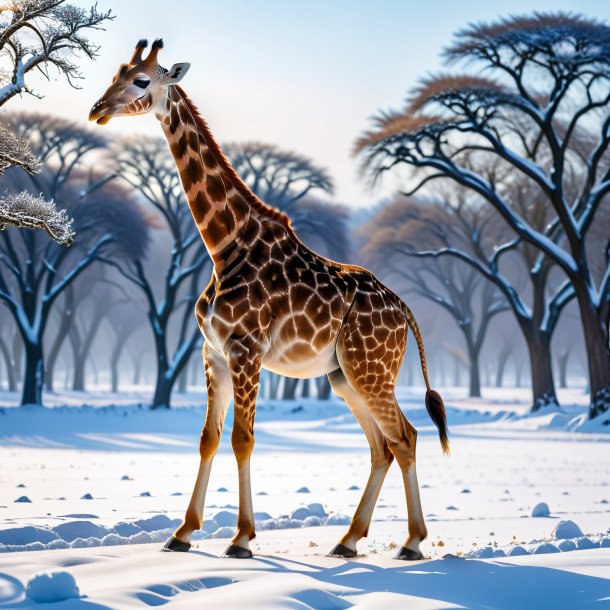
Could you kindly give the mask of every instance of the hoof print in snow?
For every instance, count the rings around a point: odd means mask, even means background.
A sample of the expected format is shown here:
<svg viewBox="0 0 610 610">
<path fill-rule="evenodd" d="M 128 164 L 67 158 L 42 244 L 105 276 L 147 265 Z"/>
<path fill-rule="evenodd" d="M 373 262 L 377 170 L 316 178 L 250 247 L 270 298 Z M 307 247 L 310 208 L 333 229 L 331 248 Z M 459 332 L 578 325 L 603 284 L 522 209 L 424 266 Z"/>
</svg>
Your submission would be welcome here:
<svg viewBox="0 0 610 610">
<path fill-rule="evenodd" d="M 86 493 L 79 499 L 84 500 L 92 500 L 93 498 L 92 494 L 90 493 Z"/>
<path fill-rule="evenodd" d="M 310 493 L 310 490 L 306 487 L 301 487 L 295 492 L 298 493 Z"/>
<path fill-rule="evenodd" d="M 533 509 L 531 515 L 533 517 L 550 517 L 550 510 L 548 504 L 544 502 L 540 502 Z"/>
<path fill-rule="evenodd" d="M 140 497 L 152 497 L 150 492 L 146 491 L 140 493 Z"/>
<path fill-rule="evenodd" d="M 353 485 L 348 488 L 348 491 L 355 491 L 360 489 L 357 485 Z"/>
<path fill-rule="evenodd" d="M 253 556 L 252 551 L 239 546 L 231 544 L 225 551 L 222 556 L 226 558 L 240 558 L 238 559 L 252 558 Z"/>
<path fill-rule="evenodd" d="M 228 492 L 228 489 L 225 487 L 219 487 L 217 490 L 217 492 Z"/>
<path fill-rule="evenodd" d="M 400 560 L 410 561 L 423 560 L 424 558 L 423 554 L 419 551 L 414 551 L 405 547 L 401 547 L 401 548 L 394 558 Z"/>
<path fill-rule="evenodd" d="M 329 557 L 350 558 L 356 557 L 357 553 L 353 550 L 349 548 L 342 544 L 337 544 L 333 549 L 328 555 Z"/>
<path fill-rule="evenodd" d="M 25 488 L 26 486 L 25 484 L 21 483 L 16 486 L 18 488 Z"/>
<path fill-rule="evenodd" d="M 30 498 L 26 496 L 21 496 L 15 500 L 13 501 L 16 503 L 30 503 L 32 502 Z"/>
<path fill-rule="evenodd" d="M 164 552 L 188 552 L 191 547 L 191 543 L 181 541 L 176 538 L 172 536 L 166 543 L 161 550 Z"/>
<path fill-rule="evenodd" d="M 465 488 L 459 493 L 466 494 L 470 494 L 471 492 L 471 490 L 467 488 Z"/>
<path fill-rule="evenodd" d="M 129 481 L 134 480 L 128 475 L 123 475 L 120 480 L 123 481 Z"/>
</svg>

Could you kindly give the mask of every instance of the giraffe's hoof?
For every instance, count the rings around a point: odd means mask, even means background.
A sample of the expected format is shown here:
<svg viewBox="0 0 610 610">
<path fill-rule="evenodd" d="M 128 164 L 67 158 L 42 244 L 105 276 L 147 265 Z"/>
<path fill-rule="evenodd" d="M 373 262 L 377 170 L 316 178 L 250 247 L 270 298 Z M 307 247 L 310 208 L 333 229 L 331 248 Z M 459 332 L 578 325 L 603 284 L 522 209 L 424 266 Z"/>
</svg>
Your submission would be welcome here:
<svg viewBox="0 0 610 610">
<path fill-rule="evenodd" d="M 327 556 L 333 557 L 350 558 L 356 557 L 357 553 L 355 550 L 352 550 L 342 544 L 337 544 L 333 549 Z"/>
<path fill-rule="evenodd" d="M 232 544 L 225 550 L 222 556 L 225 557 L 244 559 L 253 557 L 252 551 L 236 545 Z"/>
<path fill-rule="evenodd" d="M 419 551 L 414 551 L 410 549 L 405 547 L 401 547 L 401 548 L 397 554 L 394 558 L 399 560 L 412 561 L 420 560 L 424 559 L 423 554 Z"/>
<path fill-rule="evenodd" d="M 191 547 L 191 543 L 181 541 L 173 536 L 166 542 L 166 543 L 161 550 L 165 552 L 185 552 L 189 551 Z"/>
</svg>

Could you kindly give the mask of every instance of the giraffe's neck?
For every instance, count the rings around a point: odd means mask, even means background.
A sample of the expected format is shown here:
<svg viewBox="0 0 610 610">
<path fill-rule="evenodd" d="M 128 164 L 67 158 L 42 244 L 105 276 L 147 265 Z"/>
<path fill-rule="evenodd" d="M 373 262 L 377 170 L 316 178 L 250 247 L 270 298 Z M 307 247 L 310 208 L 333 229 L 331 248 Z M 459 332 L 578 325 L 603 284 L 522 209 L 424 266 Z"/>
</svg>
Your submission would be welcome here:
<svg viewBox="0 0 610 610">
<path fill-rule="evenodd" d="M 244 231 L 250 216 L 264 214 L 266 206 L 261 203 L 237 175 L 217 144 L 203 119 L 184 92 L 176 86 L 169 88 L 166 106 L 162 112 L 157 113 L 174 157 L 193 217 L 217 271 L 221 270 L 226 260 L 226 252 L 233 249 Z"/>
</svg>

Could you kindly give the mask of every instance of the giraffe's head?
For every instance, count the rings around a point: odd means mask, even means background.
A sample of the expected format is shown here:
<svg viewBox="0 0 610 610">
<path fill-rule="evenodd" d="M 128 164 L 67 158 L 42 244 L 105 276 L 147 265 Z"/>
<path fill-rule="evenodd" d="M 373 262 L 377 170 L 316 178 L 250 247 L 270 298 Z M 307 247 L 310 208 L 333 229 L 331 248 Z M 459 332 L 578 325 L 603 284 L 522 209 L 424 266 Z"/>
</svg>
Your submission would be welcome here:
<svg viewBox="0 0 610 610">
<path fill-rule="evenodd" d="M 189 69 L 190 63 L 178 63 L 173 65 L 169 71 L 158 64 L 157 55 L 163 44 L 161 39 L 154 40 L 148 55 L 143 60 L 142 53 L 149 43 L 143 39 L 137 43 L 134 54 L 128 64 L 121 64 L 117 73 L 114 77 L 112 83 L 92 108 L 88 119 L 105 125 L 112 117 L 143 114 L 157 108 L 161 109 L 166 101 L 169 87 L 179 82 Z"/>
</svg>

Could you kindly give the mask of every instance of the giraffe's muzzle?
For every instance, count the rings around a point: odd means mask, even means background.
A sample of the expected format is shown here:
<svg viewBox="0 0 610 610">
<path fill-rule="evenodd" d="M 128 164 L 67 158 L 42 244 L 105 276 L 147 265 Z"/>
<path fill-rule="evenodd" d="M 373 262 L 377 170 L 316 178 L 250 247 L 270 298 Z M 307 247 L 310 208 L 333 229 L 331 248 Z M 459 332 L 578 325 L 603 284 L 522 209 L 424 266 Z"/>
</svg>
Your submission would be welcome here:
<svg viewBox="0 0 610 610">
<path fill-rule="evenodd" d="M 103 125 L 107 123 L 112 116 L 112 112 L 108 112 L 110 109 L 109 105 L 101 100 L 95 103 L 90 112 L 89 117 L 89 121 L 96 121 L 98 124 Z"/>
</svg>

